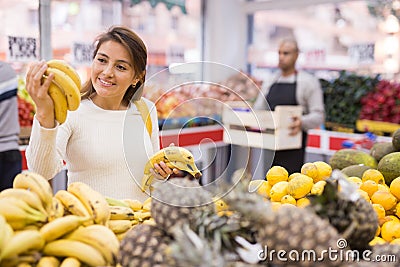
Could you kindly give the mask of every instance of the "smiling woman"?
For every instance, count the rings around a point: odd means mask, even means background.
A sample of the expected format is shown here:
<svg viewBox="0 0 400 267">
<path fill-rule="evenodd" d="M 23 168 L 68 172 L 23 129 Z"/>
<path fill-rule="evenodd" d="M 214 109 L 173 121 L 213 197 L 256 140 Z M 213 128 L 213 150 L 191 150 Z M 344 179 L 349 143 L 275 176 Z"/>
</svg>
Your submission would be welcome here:
<svg viewBox="0 0 400 267">
<path fill-rule="evenodd" d="M 147 55 L 147 49 L 140 37 L 128 28 L 115 25 L 96 39 L 90 78 L 83 86 L 81 103 L 77 111 L 69 112 L 66 120 L 61 126 L 54 121 L 53 107 L 54 103 L 48 94 L 49 87 L 54 75 L 50 75 L 43 83 L 41 78 L 48 66 L 44 61 L 32 63 L 27 74 L 27 90 L 36 104 L 37 110 L 32 129 L 30 143 L 26 151 L 28 168 L 42 175 L 48 179 L 52 178 L 62 169 L 64 161 L 67 167 L 68 183 L 80 181 L 85 183 L 103 195 L 116 198 L 128 198 L 144 201 L 148 196 L 140 190 L 140 183 L 147 160 L 160 149 L 158 127 L 152 127 L 149 135 L 140 111 L 131 103 L 140 99 L 148 109 L 152 125 L 158 125 L 157 112 L 153 103 L 142 97 L 146 73 Z M 174 171 L 161 162 L 154 167 L 161 176 L 166 177 Z M 126 153 L 130 153 L 129 162 Z"/>
</svg>

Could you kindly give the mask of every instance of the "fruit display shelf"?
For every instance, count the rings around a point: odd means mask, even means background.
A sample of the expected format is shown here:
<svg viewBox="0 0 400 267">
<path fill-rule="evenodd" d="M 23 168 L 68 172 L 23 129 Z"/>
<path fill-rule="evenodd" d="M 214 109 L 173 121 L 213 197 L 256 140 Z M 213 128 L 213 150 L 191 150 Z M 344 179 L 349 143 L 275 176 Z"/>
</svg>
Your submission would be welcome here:
<svg viewBox="0 0 400 267">
<path fill-rule="evenodd" d="M 378 135 L 390 135 L 398 129 L 400 128 L 400 124 L 393 123 L 389 122 L 378 121 L 366 120 L 357 120 L 356 124 L 356 128 L 357 130 L 362 132 L 369 131 L 374 133 Z"/>
</svg>

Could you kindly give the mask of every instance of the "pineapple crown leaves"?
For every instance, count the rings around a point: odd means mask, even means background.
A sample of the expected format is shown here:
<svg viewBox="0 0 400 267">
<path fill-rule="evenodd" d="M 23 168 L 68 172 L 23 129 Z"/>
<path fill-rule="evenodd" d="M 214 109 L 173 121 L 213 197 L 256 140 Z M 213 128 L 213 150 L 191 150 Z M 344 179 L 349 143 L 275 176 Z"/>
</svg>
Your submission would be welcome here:
<svg viewBox="0 0 400 267">
<path fill-rule="evenodd" d="M 221 243 L 216 240 L 213 240 L 217 242 L 211 242 L 203 238 L 191 229 L 188 224 L 184 224 L 180 227 L 174 227 L 172 235 L 173 235 L 174 241 L 170 243 L 168 251 L 169 256 L 174 258 L 179 265 L 179 266 L 208 267 L 214 267 L 225 266 L 225 261 L 224 257 L 220 254 L 221 249 L 220 248 Z"/>
</svg>

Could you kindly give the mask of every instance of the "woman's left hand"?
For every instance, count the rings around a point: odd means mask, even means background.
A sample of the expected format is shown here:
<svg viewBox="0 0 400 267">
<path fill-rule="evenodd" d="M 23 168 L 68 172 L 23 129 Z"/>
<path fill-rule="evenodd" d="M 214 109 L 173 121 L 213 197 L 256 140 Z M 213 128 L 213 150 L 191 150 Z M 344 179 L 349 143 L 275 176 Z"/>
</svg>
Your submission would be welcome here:
<svg viewBox="0 0 400 267">
<path fill-rule="evenodd" d="M 166 179 L 167 179 L 171 176 L 178 177 L 184 177 L 186 174 L 182 171 L 176 168 L 171 169 L 171 168 L 167 166 L 165 162 L 161 161 L 159 163 L 154 164 L 154 169 L 151 169 L 152 173 L 156 178 L 161 180 Z"/>
</svg>

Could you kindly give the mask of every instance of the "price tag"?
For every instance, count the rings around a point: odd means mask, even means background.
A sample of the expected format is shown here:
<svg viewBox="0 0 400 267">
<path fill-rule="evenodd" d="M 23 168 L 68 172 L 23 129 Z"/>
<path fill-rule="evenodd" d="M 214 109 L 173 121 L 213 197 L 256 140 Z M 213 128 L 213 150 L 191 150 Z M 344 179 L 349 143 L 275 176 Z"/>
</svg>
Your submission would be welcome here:
<svg viewBox="0 0 400 267">
<path fill-rule="evenodd" d="M 8 36 L 8 46 L 7 55 L 8 61 L 21 62 L 27 62 L 38 59 L 38 55 L 39 53 L 38 51 L 37 38 L 28 37 L 24 37 Z"/>
<path fill-rule="evenodd" d="M 73 59 L 74 65 L 91 65 L 93 58 L 93 54 L 94 48 L 92 44 L 84 43 L 73 43 L 72 52 L 73 50 Z"/>
</svg>

